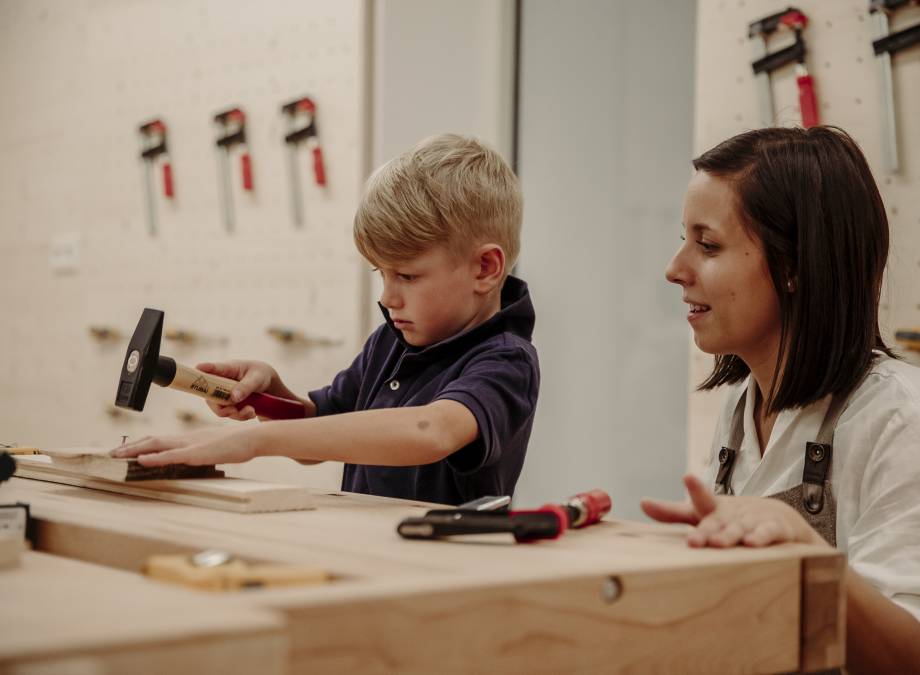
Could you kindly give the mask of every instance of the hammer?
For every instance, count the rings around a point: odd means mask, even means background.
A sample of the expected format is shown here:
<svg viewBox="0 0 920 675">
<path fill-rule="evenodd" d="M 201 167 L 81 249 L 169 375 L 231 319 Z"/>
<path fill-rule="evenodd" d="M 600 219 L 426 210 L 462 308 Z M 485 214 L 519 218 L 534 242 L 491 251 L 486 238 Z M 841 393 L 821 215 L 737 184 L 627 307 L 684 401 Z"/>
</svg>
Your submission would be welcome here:
<svg viewBox="0 0 920 675">
<path fill-rule="evenodd" d="M 120 376 L 115 405 L 142 412 L 152 382 L 164 387 L 179 389 L 217 403 L 229 403 L 233 389 L 237 382 L 231 379 L 210 374 L 179 364 L 171 358 L 159 354 L 165 312 L 154 309 L 145 308 L 129 344 Z M 262 393 L 254 393 L 236 405 L 241 408 L 248 405 L 254 409 L 257 415 L 274 419 L 292 419 L 305 417 L 305 408 L 301 402 Z"/>
</svg>

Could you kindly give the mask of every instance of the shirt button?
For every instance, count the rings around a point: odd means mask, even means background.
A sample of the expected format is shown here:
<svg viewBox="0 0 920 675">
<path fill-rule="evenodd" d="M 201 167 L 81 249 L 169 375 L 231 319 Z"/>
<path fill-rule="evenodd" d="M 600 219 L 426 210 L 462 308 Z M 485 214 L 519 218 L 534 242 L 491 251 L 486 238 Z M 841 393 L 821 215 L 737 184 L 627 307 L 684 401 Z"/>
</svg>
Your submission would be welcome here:
<svg viewBox="0 0 920 675">
<path fill-rule="evenodd" d="M 400 385 L 399 381 L 395 379 L 391 381 L 389 385 L 391 390 L 395 391 L 399 389 Z"/>
</svg>

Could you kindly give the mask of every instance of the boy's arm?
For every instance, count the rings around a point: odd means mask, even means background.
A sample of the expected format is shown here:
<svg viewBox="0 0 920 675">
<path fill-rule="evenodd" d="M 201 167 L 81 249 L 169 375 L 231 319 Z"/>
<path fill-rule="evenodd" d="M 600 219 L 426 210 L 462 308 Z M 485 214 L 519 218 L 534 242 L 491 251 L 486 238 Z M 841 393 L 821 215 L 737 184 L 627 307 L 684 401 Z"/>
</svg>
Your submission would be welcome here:
<svg viewBox="0 0 920 675">
<path fill-rule="evenodd" d="M 368 410 L 321 417 L 310 420 L 292 420 L 260 425 L 251 429 L 254 456 L 279 455 L 299 460 L 334 461 L 381 466 L 408 466 L 428 464 L 438 461 L 476 440 L 479 432 L 475 417 L 464 405 L 452 400 L 441 400 L 422 406 Z"/>
<path fill-rule="evenodd" d="M 423 406 L 371 410 L 317 417 L 312 419 L 279 421 L 259 425 L 198 431 L 175 435 L 146 438 L 115 449 L 112 454 L 119 457 L 136 457 L 143 466 L 158 466 L 170 464 L 204 465 L 243 462 L 258 456 L 286 456 L 296 460 L 310 462 L 330 460 L 372 465 L 409 466 L 436 462 L 474 441 L 480 433 L 475 417 L 463 404 L 450 400 L 440 400 Z"/>
</svg>

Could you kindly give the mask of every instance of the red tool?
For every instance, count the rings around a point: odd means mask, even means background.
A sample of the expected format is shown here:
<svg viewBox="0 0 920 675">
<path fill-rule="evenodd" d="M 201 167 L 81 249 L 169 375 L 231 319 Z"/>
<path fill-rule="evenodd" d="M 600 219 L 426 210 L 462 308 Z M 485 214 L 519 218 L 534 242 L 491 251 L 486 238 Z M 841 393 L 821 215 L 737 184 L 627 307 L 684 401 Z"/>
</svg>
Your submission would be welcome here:
<svg viewBox="0 0 920 675">
<path fill-rule="evenodd" d="M 510 532 L 518 543 L 557 538 L 569 528 L 581 528 L 597 522 L 611 509 L 610 496 L 600 490 L 592 490 L 574 496 L 561 505 L 548 504 L 534 510 L 492 511 L 477 510 L 464 504 L 455 509 L 438 509 L 428 511 L 424 516 L 405 519 L 398 524 L 397 531 L 403 538 L 416 539 L 437 539 L 450 536 Z"/>
<path fill-rule="evenodd" d="M 808 23 L 808 18 L 804 13 L 793 7 L 753 22 L 749 25 L 748 36 L 755 43 L 755 60 L 751 65 L 759 84 L 761 104 L 761 118 L 764 126 L 774 126 L 775 120 L 770 74 L 791 62 L 795 62 L 802 124 L 806 128 L 819 124 L 818 108 L 814 90 L 814 82 L 805 65 L 806 48 L 802 33 Z M 772 53 L 768 53 L 767 38 L 780 29 L 795 31 L 795 41 L 793 45 Z"/>
<path fill-rule="evenodd" d="M 251 159 L 248 150 L 246 135 L 246 116 L 238 106 L 216 114 L 213 119 L 218 132 L 216 143 L 218 150 L 220 181 L 225 222 L 227 230 L 232 232 L 234 224 L 232 201 L 232 187 L 230 163 L 230 154 L 233 147 L 237 145 L 242 146 L 241 158 L 241 166 L 242 186 L 245 191 L 253 191 L 253 177 Z"/>
<path fill-rule="evenodd" d="M 153 169 L 158 157 L 162 155 L 163 195 L 170 200 L 174 197 L 174 192 L 172 172 L 168 154 L 166 125 L 159 119 L 155 119 L 140 125 L 139 130 L 141 145 L 141 156 L 144 166 L 144 178 L 145 194 L 148 216 L 148 225 L 151 235 L 155 235 L 157 230 L 156 223 L 156 211 L 153 184 Z"/>
<path fill-rule="evenodd" d="M 304 141 L 311 150 L 313 158 L 313 172 L 316 185 L 323 187 L 326 183 L 325 169 L 316 122 L 316 105 L 308 96 L 283 104 L 281 111 L 286 116 L 288 128 L 284 140 L 288 148 L 290 182 L 291 180 L 292 214 L 295 226 L 302 227 L 304 221 L 297 146 Z"/>
</svg>

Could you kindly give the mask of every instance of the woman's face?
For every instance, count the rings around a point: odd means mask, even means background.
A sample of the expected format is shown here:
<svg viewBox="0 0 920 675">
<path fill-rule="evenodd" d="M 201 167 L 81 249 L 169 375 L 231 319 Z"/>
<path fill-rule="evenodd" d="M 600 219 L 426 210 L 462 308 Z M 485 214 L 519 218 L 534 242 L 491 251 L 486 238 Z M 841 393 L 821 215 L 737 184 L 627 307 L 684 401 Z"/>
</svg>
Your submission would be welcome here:
<svg viewBox="0 0 920 675">
<path fill-rule="evenodd" d="M 702 351 L 713 354 L 735 354 L 751 368 L 775 359 L 778 351 L 781 322 L 779 304 L 760 242 L 752 239 L 744 228 L 736 206 L 736 197 L 729 183 L 698 170 L 689 183 L 683 208 L 684 242 L 666 268 L 666 279 L 683 287 L 683 300 L 691 307 L 687 317 L 693 331 L 696 344 Z"/>
</svg>

